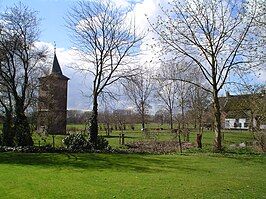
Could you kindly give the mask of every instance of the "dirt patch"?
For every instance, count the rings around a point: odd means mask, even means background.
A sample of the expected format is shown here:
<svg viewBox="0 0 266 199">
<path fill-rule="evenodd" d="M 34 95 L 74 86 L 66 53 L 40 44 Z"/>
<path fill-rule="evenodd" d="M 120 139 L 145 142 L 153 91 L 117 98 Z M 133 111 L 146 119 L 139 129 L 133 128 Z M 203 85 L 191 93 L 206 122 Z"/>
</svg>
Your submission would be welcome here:
<svg viewBox="0 0 266 199">
<path fill-rule="evenodd" d="M 129 147 L 129 151 L 141 153 L 169 153 L 179 151 L 179 142 L 177 141 L 160 141 L 155 142 L 136 142 L 126 145 Z M 182 145 L 182 149 L 189 149 L 197 147 L 195 146 L 197 145 L 193 144 L 187 142 L 183 142 Z"/>
</svg>

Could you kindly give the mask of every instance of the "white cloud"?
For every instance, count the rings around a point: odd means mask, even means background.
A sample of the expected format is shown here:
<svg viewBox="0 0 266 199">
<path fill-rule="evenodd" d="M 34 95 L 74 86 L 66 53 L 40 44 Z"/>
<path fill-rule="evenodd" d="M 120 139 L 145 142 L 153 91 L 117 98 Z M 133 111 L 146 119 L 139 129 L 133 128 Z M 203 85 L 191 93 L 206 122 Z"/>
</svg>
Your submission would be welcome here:
<svg viewBox="0 0 266 199">
<path fill-rule="evenodd" d="M 117 5 L 115 6 L 122 7 L 126 7 L 130 6 L 130 5 L 129 1 L 125 0 L 111 0 Z"/>
<path fill-rule="evenodd" d="M 163 17 L 159 4 L 163 6 L 161 7 L 167 8 L 169 1 L 165 0 L 135 0 L 132 5 L 132 0 L 112 0 L 117 6 L 126 8 L 131 7 L 131 11 L 128 15 L 129 19 L 134 19 L 138 33 L 148 32 L 147 36 L 143 42 L 140 47 L 140 55 L 136 58 L 142 63 L 149 63 L 145 66 L 149 66 L 150 68 L 154 68 L 158 63 L 154 62 L 158 58 L 155 53 L 160 51 L 160 47 L 156 45 L 155 49 L 151 49 L 151 44 L 157 41 L 152 39 L 158 37 L 153 33 L 147 31 L 151 29 L 147 19 L 147 16 L 151 22 L 155 22 L 157 17 L 158 16 Z M 77 71 L 71 67 L 77 66 L 81 66 L 85 64 L 82 62 L 81 57 L 75 49 L 56 48 L 56 52 L 58 59 L 60 65 L 64 74 L 70 78 L 69 84 L 68 101 L 68 109 L 89 109 L 89 99 L 85 97 L 82 93 L 83 92 L 88 95 L 90 94 L 90 85 L 91 81 L 88 79 L 84 82 L 84 75 Z M 54 45 L 50 43 L 41 43 L 38 44 L 48 46 L 52 61 L 54 49 Z M 258 79 L 262 82 L 266 81 L 266 70 L 260 72 L 261 74 Z M 151 62 L 149 61 L 154 60 Z"/>
<path fill-rule="evenodd" d="M 134 6 L 131 11 L 131 12 L 128 13 L 128 21 L 130 21 L 134 20 L 136 26 L 137 34 L 142 35 L 140 34 L 145 34 L 146 36 L 142 42 L 141 46 L 140 47 L 140 55 L 136 58 L 139 59 L 140 63 L 149 63 L 148 65 L 151 67 L 155 66 L 149 62 L 157 55 L 153 54 L 160 51 L 160 48 L 158 46 L 152 49 L 151 46 L 155 41 L 151 38 L 155 38 L 156 36 L 153 32 L 149 31 L 151 30 L 148 20 L 148 18 L 151 22 L 155 21 L 157 16 L 161 13 L 161 10 L 158 4 L 165 5 L 167 1 L 163 0 L 143 0 L 141 1 L 135 2 Z"/>
<path fill-rule="evenodd" d="M 266 70 L 261 70 L 256 72 L 256 76 L 259 82 L 265 84 L 266 84 Z"/>
</svg>

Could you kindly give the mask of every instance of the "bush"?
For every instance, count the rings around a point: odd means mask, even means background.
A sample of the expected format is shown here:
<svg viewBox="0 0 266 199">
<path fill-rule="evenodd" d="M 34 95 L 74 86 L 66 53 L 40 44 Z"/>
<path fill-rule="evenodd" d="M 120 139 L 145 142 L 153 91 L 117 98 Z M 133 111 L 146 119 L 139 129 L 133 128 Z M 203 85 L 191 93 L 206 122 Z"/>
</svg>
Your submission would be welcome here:
<svg viewBox="0 0 266 199">
<path fill-rule="evenodd" d="M 63 151 L 63 149 L 59 149 L 55 150 L 54 148 L 45 146 L 38 147 L 36 146 L 16 146 L 12 147 L 6 146 L 0 146 L 0 152 L 16 152 L 33 153 L 45 153 L 58 152 L 56 153 Z"/>
<path fill-rule="evenodd" d="M 86 151 L 90 150 L 91 151 L 95 149 L 96 150 L 103 150 L 110 149 L 108 141 L 101 136 L 97 137 L 97 146 L 95 147 L 93 147 L 93 145 L 89 140 L 85 134 L 78 133 L 76 134 L 72 134 L 68 136 L 63 139 L 63 144 L 66 145 L 67 149 L 78 151 Z"/>
<path fill-rule="evenodd" d="M 12 116 L 8 110 L 7 113 L 5 115 L 3 123 L 2 138 L 2 145 L 5 146 L 14 146 L 15 144 L 14 142 L 15 132 L 13 127 Z"/>
<path fill-rule="evenodd" d="M 96 149 L 101 150 L 105 150 L 109 148 L 110 148 L 109 143 L 104 137 L 100 136 L 98 136 L 97 139 L 97 144 Z"/>
<path fill-rule="evenodd" d="M 23 114 L 25 113 L 17 113 L 17 114 L 14 125 L 14 129 L 15 137 L 14 136 L 15 144 L 18 146 L 33 146 L 33 140 L 31 134 L 29 123 L 28 124 L 27 117 Z"/>
<path fill-rule="evenodd" d="M 84 150 L 84 149 L 88 150 L 92 149 L 92 146 L 88 140 L 87 141 L 86 135 L 79 133 L 75 134 L 71 134 L 63 139 L 63 144 L 66 145 L 67 149 L 76 150 Z"/>
</svg>

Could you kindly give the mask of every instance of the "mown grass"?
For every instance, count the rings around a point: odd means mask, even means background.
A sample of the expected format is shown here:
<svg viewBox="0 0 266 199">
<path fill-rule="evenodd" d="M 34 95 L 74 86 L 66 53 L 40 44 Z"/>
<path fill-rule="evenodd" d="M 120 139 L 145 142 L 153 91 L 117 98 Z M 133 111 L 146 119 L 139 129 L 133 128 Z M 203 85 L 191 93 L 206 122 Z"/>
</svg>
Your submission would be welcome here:
<svg viewBox="0 0 266 199">
<path fill-rule="evenodd" d="M 124 131 L 125 137 L 125 144 L 128 144 L 133 142 L 146 141 L 161 141 L 174 140 L 178 140 L 177 136 L 169 131 L 165 130 L 161 131 L 154 130 L 150 131 L 148 136 L 139 130 L 133 131 L 127 130 L 129 131 Z M 222 143 L 225 149 L 229 149 L 231 144 L 238 144 L 248 142 L 253 142 L 254 140 L 253 133 L 248 131 L 223 131 L 223 138 Z M 203 150 L 210 151 L 212 151 L 213 147 L 214 139 L 214 132 L 210 130 L 205 130 L 203 133 L 202 141 L 203 145 Z M 109 135 L 111 136 L 106 136 L 105 132 L 101 131 L 100 134 L 101 135 L 105 137 L 113 148 L 117 148 L 121 147 L 120 143 L 119 142 L 119 134 L 121 134 L 121 131 L 114 131 Z M 196 144 L 197 131 L 192 130 L 190 134 L 190 142 Z"/>
<path fill-rule="evenodd" d="M 37 154 L 15 153 L 0 153 L 0 198 L 14 199 L 19 198 L 124 198 L 216 198 L 266 198 L 266 193 L 265 189 L 266 183 L 266 157 L 262 155 L 234 155 L 226 156 L 218 154 L 177 155 L 147 155 L 125 154 Z"/>
<path fill-rule="evenodd" d="M 254 141 L 252 133 L 246 131 L 240 132 L 224 131 L 223 145 L 225 149 L 223 153 L 211 153 L 215 133 L 211 131 L 204 131 L 203 138 L 203 149 L 199 151 L 198 149 L 186 150 L 181 156 L 178 152 L 166 155 L 110 154 L 87 153 L 83 154 L 56 154 L 4 153 L 0 153 L 0 199 L 31 198 L 128 198 L 210 198 L 266 198 L 266 158 L 265 154 L 254 153 L 253 149 L 246 148 L 240 149 L 230 149 L 229 145 L 235 143 L 250 142 Z M 141 141 L 160 141 L 177 139 L 175 134 L 165 131 L 152 130 L 147 136 L 137 128 L 135 131 L 129 130 L 124 131 L 126 143 Z M 127 147 L 119 145 L 119 135 L 122 131 L 113 131 L 108 138 L 103 130 L 99 134 L 106 137 L 113 148 L 125 149 Z M 53 136 L 46 136 L 34 134 L 34 145 L 52 144 Z M 54 136 L 55 147 L 61 147 L 64 136 Z M 190 142 L 196 142 L 196 131 L 192 131 L 190 135 Z M 78 126 L 79 130 L 83 130 L 81 126 Z"/>
</svg>

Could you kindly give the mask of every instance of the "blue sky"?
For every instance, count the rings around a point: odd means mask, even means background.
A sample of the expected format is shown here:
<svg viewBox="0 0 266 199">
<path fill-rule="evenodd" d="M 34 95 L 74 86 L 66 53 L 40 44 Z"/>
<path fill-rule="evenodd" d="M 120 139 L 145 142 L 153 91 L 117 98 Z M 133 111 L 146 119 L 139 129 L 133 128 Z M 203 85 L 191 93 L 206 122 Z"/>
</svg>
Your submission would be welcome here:
<svg viewBox="0 0 266 199">
<path fill-rule="evenodd" d="M 65 26 L 65 22 L 64 18 L 71 7 L 77 0 L 0 0 L 0 9 L 3 10 L 8 6 L 9 7 L 20 2 L 27 6 L 31 9 L 38 12 L 38 17 L 41 18 L 41 25 L 40 27 L 41 31 L 41 35 L 40 40 L 43 42 L 52 43 L 55 41 L 58 47 L 65 48 L 71 48 L 71 43 Z"/>
<path fill-rule="evenodd" d="M 32 10 L 39 12 L 37 16 L 41 19 L 40 30 L 41 28 L 40 42 L 41 42 L 50 46 L 51 55 L 53 55 L 53 43 L 56 42 L 58 60 L 62 68 L 64 74 L 70 78 L 69 84 L 68 101 L 68 109 L 90 109 L 89 104 L 89 100 L 81 93 L 83 92 L 88 93 L 89 89 L 88 86 L 84 85 L 84 80 L 80 74 L 68 67 L 72 63 L 78 60 L 78 57 L 73 56 L 71 53 L 72 44 L 69 36 L 69 32 L 65 26 L 66 24 L 64 17 L 65 17 L 72 6 L 79 0 L 0 0 L 0 11 L 3 11 L 6 7 L 10 7 L 21 2 Z M 138 29 L 144 29 L 149 27 L 145 15 L 149 16 L 150 20 L 154 19 L 160 11 L 158 4 L 165 5 L 167 4 L 167 0 L 112 0 L 119 6 L 131 6 Z M 141 48 L 147 58 L 151 59 L 154 55 L 144 42 Z M 262 77 L 263 81 L 265 81 L 266 72 L 264 69 Z M 128 106 L 125 104 L 119 104 L 123 107 Z"/>
<path fill-rule="evenodd" d="M 41 34 L 40 41 L 50 43 L 56 42 L 57 47 L 62 48 L 69 48 L 72 46 L 70 41 L 70 37 L 68 35 L 68 31 L 66 27 L 66 23 L 64 17 L 67 16 L 68 11 L 70 11 L 72 6 L 79 0 L 0 0 L 0 10 L 3 10 L 7 7 L 11 7 L 20 2 L 27 6 L 31 9 L 38 12 L 38 16 L 41 20 L 41 24 L 40 28 L 41 30 Z M 140 3 L 144 0 L 114 0 L 117 4 L 122 5 L 130 5 L 128 4 L 136 5 L 136 3 Z M 156 1 L 149 0 L 151 4 L 152 2 L 156 3 Z"/>
<path fill-rule="evenodd" d="M 7 7 L 11 7 L 17 5 L 21 2 L 32 10 L 38 12 L 37 17 L 41 19 L 40 24 L 41 35 L 39 39 L 42 44 L 50 46 L 51 60 L 53 55 L 53 45 L 56 41 L 57 52 L 57 56 L 62 69 L 64 74 L 70 78 L 68 86 L 68 109 L 89 109 L 88 100 L 82 94 L 81 90 L 84 90 L 84 86 L 81 80 L 82 78 L 79 74 L 74 71 L 69 69 L 68 67 L 72 61 L 70 57 L 68 52 L 72 45 L 65 25 L 66 24 L 64 18 L 71 7 L 77 0 L 0 0 L 0 10 L 4 10 Z"/>
<path fill-rule="evenodd" d="M 41 19 L 40 24 L 41 35 L 39 39 L 42 45 L 48 45 L 50 51 L 52 57 L 53 55 L 54 47 L 53 46 L 56 41 L 57 54 L 58 60 L 64 74 L 70 78 L 68 89 L 68 109 L 90 109 L 90 100 L 84 94 L 84 92 L 87 96 L 90 92 L 89 87 L 89 81 L 84 81 L 84 77 L 80 74 L 69 67 L 74 62 L 78 62 L 78 57 L 74 55 L 71 49 L 72 45 L 69 35 L 69 31 L 66 27 L 66 23 L 64 17 L 66 17 L 71 8 L 79 0 L 0 0 L 0 11 L 4 11 L 8 7 L 12 7 L 19 4 L 19 2 L 27 6 L 32 10 L 38 12 L 37 17 Z M 142 21 L 146 21 L 145 16 L 146 13 L 153 12 L 155 3 L 157 5 L 160 0 L 113 0 L 119 6 L 132 6 L 132 10 L 136 8 L 134 12 L 138 17 L 138 21 L 141 22 L 141 26 L 147 26 Z M 121 104 L 119 106 L 123 107 L 128 105 Z"/>
</svg>

